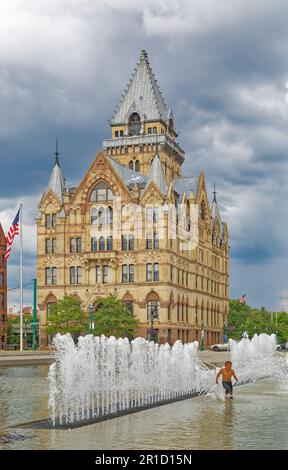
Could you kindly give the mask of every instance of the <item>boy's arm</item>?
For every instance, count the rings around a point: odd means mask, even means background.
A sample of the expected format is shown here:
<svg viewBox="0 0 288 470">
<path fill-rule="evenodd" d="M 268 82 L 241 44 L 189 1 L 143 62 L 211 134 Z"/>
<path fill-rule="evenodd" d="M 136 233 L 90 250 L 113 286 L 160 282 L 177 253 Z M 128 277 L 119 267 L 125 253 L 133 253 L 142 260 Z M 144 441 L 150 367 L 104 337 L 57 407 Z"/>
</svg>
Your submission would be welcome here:
<svg viewBox="0 0 288 470">
<path fill-rule="evenodd" d="M 222 369 L 219 369 L 221 370 L 217 373 L 216 378 L 216 384 L 218 384 L 218 382 L 219 378 L 222 373 Z"/>
<path fill-rule="evenodd" d="M 238 377 L 236 375 L 234 369 L 233 371 L 233 375 L 234 379 L 238 382 Z"/>
</svg>

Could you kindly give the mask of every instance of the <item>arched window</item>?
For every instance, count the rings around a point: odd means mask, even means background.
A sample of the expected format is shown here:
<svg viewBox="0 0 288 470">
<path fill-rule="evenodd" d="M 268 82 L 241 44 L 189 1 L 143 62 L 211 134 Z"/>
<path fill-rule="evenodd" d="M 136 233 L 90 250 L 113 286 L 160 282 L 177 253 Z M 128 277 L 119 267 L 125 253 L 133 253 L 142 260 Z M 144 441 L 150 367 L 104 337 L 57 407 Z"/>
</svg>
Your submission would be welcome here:
<svg viewBox="0 0 288 470">
<path fill-rule="evenodd" d="M 107 222 L 108 224 L 112 224 L 113 222 L 113 211 L 112 207 L 109 206 L 108 208 L 107 215 Z"/>
<path fill-rule="evenodd" d="M 113 249 L 113 238 L 114 237 L 111 236 L 107 237 L 107 249 L 108 251 L 112 251 Z"/>
<path fill-rule="evenodd" d="M 106 182 L 102 181 L 101 181 L 97 183 L 97 184 L 93 189 L 91 193 L 90 200 L 90 202 L 94 202 L 109 201 L 113 199 L 113 195 L 112 191 Z"/>
<path fill-rule="evenodd" d="M 100 237 L 99 240 L 99 251 L 104 251 L 105 249 L 105 241 L 104 237 Z"/>
<path fill-rule="evenodd" d="M 129 169 L 134 170 L 134 164 L 132 160 L 129 162 Z"/>
<path fill-rule="evenodd" d="M 103 225 L 105 221 L 104 214 L 104 209 L 102 208 L 100 208 L 98 212 L 98 225 Z"/>
<path fill-rule="evenodd" d="M 91 240 L 91 250 L 92 252 L 96 252 L 97 250 L 97 239 L 96 237 L 92 237 Z"/>
<path fill-rule="evenodd" d="M 91 213 L 91 224 L 96 224 L 97 222 L 97 210 L 96 208 L 92 208 Z"/>
<path fill-rule="evenodd" d="M 140 171 L 140 162 L 138 159 L 135 163 L 135 171 L 138 172 Z"/>
<path fill-rule="evenodd" d="M 130 116 L 129 121 L 129 132 L 130 136 L 137 135 L 139 135 L 141 127 L 140 117 L 138 113 L 134 113 Z"/>
<path fill-rule="evenodd" d="M 159 300 L 149 300 L 147 303 L 147 318 L 150 319 L 151 319 L 152 316 L 155 319 L 159 319 L 160 308 L 160 304 Z"/>
</svg>

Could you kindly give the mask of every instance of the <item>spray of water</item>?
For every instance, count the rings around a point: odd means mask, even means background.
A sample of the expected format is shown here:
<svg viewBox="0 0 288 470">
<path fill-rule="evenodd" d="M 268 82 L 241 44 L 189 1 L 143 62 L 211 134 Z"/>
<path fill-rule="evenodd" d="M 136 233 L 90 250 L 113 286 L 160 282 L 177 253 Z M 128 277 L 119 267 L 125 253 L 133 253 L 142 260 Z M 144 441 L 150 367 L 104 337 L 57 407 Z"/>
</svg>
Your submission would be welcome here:
<svg viewBox="0 0 288 470">
<path fill-rule="evenodd" d="M 171 348 L 168 344 L 160 345 L 138 337 L 131 342 L 126 338 L 84 336 L 79 338 L 78 345 L 74 344 L 72 337 L 68 334 L 62 336 L 58 334 L 54 339 L 55 353 L 55 361 L 50 367 L 48 376 L 50 392 L 49 401 L 50 419 L 53 425 L 68 425 L 137 408 L 142 408 L 163 402 L 206 392 L 214 387 L 217 370 L 210 370 L 202 364 L 198 357 L 198 342 L 182 344 L 179 340 Z M 254 336 L 251 341 L 245 337 L 238 343 L 231 341 L 231 359 L 242 383 L 264 377 L 275 375 L 275 370 L 283 370 L 283 365 L 276 365 L 276 337 L 263 334 Z"/>
</svg>

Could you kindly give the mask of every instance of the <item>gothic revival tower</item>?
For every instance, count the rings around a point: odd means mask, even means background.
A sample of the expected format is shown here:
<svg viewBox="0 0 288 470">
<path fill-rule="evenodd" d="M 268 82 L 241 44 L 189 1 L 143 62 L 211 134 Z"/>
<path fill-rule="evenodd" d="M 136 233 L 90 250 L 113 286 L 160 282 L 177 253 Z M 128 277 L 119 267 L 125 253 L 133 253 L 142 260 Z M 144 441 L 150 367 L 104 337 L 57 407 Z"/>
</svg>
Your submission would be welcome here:
<svg viewBox="0 0 288 470">
<path fill-rule="evenodd" d="M 142 50 L 138 63 L 124 93 L 110 122 L 112 134 L 112 138 L 104 140 L 103 147 L 106 152 L 121 164 L 145 175 L 149 175 L 152 162 L 158 145 L 158 153 L 168 183 L 181 174 L 181 166 L 184 160 L 184 153 L 177 142 L 177 133 L 175 129 L 172 110 L 167 108 L 156 80 L 149 63 L 148 56 L 145 50 Z"/>
</svg>

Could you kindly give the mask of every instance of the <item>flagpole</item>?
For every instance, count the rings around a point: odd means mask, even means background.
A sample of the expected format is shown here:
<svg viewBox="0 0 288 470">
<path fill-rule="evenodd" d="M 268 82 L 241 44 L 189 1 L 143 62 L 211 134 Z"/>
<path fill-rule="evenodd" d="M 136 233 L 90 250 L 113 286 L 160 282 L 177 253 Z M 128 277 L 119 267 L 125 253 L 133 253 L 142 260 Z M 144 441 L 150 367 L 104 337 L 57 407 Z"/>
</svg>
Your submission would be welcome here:
<svg viewBox="0 0 288 470">
<path fill-rule="evenodd" d="M 20 203 L 20 351 L 23 351 L 23 231 L 22 233 L 23 225 L 23 205 L 24 204 Z"/>
</svg>

